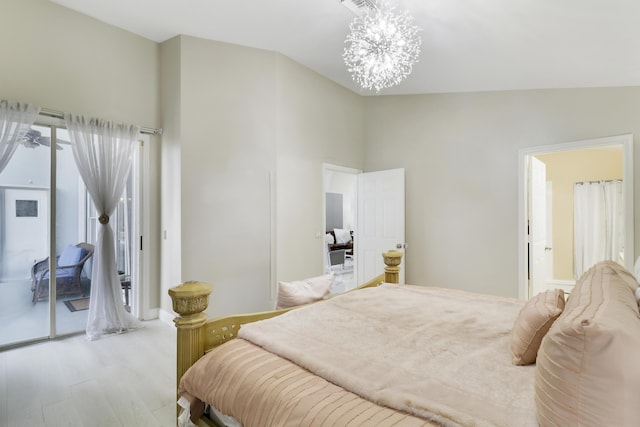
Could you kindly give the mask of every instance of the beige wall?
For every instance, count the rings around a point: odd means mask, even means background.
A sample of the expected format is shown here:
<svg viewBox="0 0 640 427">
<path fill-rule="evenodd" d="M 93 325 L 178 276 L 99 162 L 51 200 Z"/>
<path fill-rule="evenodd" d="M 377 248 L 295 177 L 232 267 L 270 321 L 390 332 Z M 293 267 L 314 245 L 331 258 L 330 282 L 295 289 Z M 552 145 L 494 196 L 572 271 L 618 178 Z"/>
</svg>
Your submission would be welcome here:
<svg viewBox="0 0 640 427">
<path fill-rule="evenodd" d="M 324 274 L 324 210 L 323 163 L 358 169 L 363 169 L 364 147 L 364 124 L 363 98 L 343 88 L 283 56 L 279 56 L 278 66 L 277 167 L 277 280 L 286 281 Z"/>
<path fill-rule="evenodd" d="M 175 196 L 163 203 L 163 229 L 167 229 L 167 239 L 163 245 L 163 269 L 170 279 L 163 277 L 162 294 L 181 281 L 197 280 L 213 284 L 215 289 L 208 312 L 213 316 L 242 312 L 265 310 L 272 307 L 273 285 L 278 281 L 323 274 L 323 239 L 314 235 L 323 225 L 322 163 L 328 161 L 354 167 L 361 166 L 363 155 L 362 122 L 362 101 L 359 97 L 292 61 L 276 53 L 185 36 L 181 36 L 161 44 L 163 116 L 167 133 L 164 138 L 163 183 L 166 197 Z M 169 298 L 163 298 L 162 309 L 170 311 Z"/>
<path fill-rule="evenodd" d="M 216 289 L 208 310 L 212 316 L 242 311 L 267 310 L 270 297 L 270 208 L 270 177 L 275 167 L 275 53 L 247 48 L 180 35 L 162 44 L 162 96 L 168 134 L 163 144 L 166 173 L 165 201 L 163 205 L 163 229 L 168 233 L 163 248 L 163 266 L 168 276 L 163 280 L 162 293 L 183 281 L 196 280 L 213 284 Z M 164 298 L 161 307 L 170 312 L 169 299 Z"/>
<path fill-rule="evenodd" d="M 538 155 L 534 156 L 546 165 L 547 182 L 552 182 L 552 225 L 553 233 L 551 245 L 553 249 L 553 279 L 562 280 L 573 280 L 573 226 L 574 186 L 575 182 L 619 179 L 623 179 L 623 156 L 621 150 L 607 149 L 588 149 Z"/>
<path fill-rule="evenodd" d="M 365 168 L 369 171 L 401 167 L 406 168 L 407 283 L 436 285 L 518 297 L 518 150 L 524 148 L 631 133 L 637 138 L 640 132 L 640 87 L 620 88 L 515 91 L 483 93 L 372 97 L 366 99 L 365 127 L 366 133 Z M 638 186 L 640 163 L 635 150 L 635 185 Z M 638 248 L 640 229 L 636 218 L 635 244 Z"/>
<path fill-rule="evenodd" d="M 171 313 L 172 303 L 167 292 L 170 287 L 175 286 L 181 283 L 181 266 L 180 261 L 182 252 L 181 221 L 181 107 L 181 37 L 175 37 L 161 44 L 160 49 L 160 68 L 161 114 L 164 131 L 162 137 L 162 150 L 160 162 L 162 172 L 161 177 L 161 186 L 162 190 L 161 205 L 160 245 L 161 249 L 160 280 L 160 306 L 167 313 Z"/>
<path fill-rule="evenodd" d="M 62 111 L 77 113 L 152 127 L 159 127 L 158 64 L 158 44 L 44 0 L 2 0 L 0 19 L 0 52 L 3 58 L 0 70 L 0 92 L 3 99 L 18 100 Z"/>
</svg>

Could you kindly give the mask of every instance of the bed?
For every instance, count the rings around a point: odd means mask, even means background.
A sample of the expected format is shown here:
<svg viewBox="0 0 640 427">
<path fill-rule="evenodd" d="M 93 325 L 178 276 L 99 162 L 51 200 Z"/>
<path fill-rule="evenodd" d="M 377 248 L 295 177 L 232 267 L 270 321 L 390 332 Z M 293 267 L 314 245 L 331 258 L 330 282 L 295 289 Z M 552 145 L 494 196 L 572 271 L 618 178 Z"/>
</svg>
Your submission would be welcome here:
<svg viewBox="0 0 640 427">
<path fill-rule="evenodd" d="M 635 403 L 640 392 L 640 374 L 633 363 L 640 354 L 640 314 L 635 296 L 638 286 L 635 278 L 615 263 L 598 263 L 581 278 L 567 303 L 561 290 L 550 291 L 525 301 L 435 287 L 396 285 L 401 253 L 385 252 L 385 273 L 351 292 L 297 308 L 210 320 L 203 314 L 211 288 L 205 284 L 189 282 L 170 290 L 176 312 L 181 315 L 174 320 L 178 329 L 178 396 L 196 425 L 291 426 L 467 426 L 606 425 L 627 426 L 638 425 L 640 411 Z M 205 407 L 213 407 L 209 416 L 202 415 Z"/>
</svg>

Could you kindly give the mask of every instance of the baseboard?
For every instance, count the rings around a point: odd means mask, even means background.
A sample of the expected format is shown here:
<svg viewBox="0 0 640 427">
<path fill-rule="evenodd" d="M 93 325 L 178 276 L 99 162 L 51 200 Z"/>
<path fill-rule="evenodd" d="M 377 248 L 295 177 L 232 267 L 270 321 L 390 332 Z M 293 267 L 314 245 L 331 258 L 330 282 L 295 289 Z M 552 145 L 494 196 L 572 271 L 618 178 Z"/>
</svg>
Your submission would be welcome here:
<svg viewBox="0 0 640 427">
<path fill-rule="evenodd" d="M 169 325 L 174 326 L 174 320 L 177 316 L 172 312 L 167 311 L 163 309 L 157 309 L 159 310 L 158 317 L 161 321 Z"/>
<path fill-rule="evenodd" d="M 575 286 L 576 281 L 574 280 L 565 280 L 555 279 L 551 279 L 546 282 L 548 286 L 552 286 L 556 285 L 561 286 Z"/>
<path fill-rule="evenodd" d="M 154 309 L 149 309 L 144 313 L 142 321 L 143 320 L 151 320 L 158 319 L 159 315 L 159 309 L 157 308 L 152 308 Z"/>
<path fill-rule="evenodd" d="M 575 280 L 565 280 L 551 279 L 546 282 L 547 289 L 561 289 L 567 294 L 571 293 L 571 292 L 575 286 Z"/>
</svg>

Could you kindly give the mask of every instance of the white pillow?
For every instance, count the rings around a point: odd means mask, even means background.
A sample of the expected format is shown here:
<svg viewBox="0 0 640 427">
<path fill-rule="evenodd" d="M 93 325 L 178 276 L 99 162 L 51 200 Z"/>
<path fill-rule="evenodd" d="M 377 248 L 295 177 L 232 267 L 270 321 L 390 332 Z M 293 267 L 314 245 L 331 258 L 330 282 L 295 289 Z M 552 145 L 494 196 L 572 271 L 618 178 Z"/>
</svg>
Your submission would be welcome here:
<svg viewBox="0 0 640 427">
<path fill-rule="evenodd" d="M 328 244 L 334 244 L 335 242 L 335 240 L 333 234 L 329 233 L 326 233 L 325 236 L 325 243 Z"/>
<path fill-rule="evenodd" d="M 346 244 L 350 242 L 351 242 L 351 235 L 349 230 L 347 229 L 334 229 L 334 233 L 336 238 L 336 243 L 341 244 Z"/>
<path fill-rule="evenodd" d="M 330 288 L 333 280 L 333 272 L 325 275 L 292 282 L 279 282 L 276 303 L 276 309 L 281 309 L 309 303 L 321 300 L 328 296 L 330 292 Z"/>
</svg>

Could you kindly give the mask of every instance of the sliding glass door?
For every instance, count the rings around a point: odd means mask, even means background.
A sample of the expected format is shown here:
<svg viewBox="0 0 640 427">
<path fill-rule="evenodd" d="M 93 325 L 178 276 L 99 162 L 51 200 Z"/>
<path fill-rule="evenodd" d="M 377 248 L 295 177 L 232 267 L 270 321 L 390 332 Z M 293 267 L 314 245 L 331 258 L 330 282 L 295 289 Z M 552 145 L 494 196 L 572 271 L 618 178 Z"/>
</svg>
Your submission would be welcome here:
<svg viewBox="0 0 640 427">
<path fill-rule="evenodd" d="M 56 147 L 55 160 L 56 169 L 55 190 L 55 253 L 58 257 L 58 266 L 71 265 L 75 267 L 56 271 L 56 279 L 55 316 L 53 316 L 52 335 L 61 335 L 83 331 L 86 325 L 91 284 L 92 248 L 89 242 L 90 238 L 85 231 L 86 213 L 81 209 L 85 188 L 74 161 L 67 130 L 63 128 L 55 128 Z"/>
<path fill-rule="evenodd" d="M 0 174 L 0 348 L 21 343 L 84 331 L 86 326 L 91 287 L 92 250 L 96 237 L 97 216 L 75 164 L 66 128 L 34 125 L 12 158 L 9 164 Z M 137 170 L 134 166 L 124 194 L 116 211 L 113 225 L 116 238 L 116 254 L 123 292 L 123 302 L 132 305 L 132 286 L 137 277 L 138 255 Z"/>
<path fill-rule="evenodd" d="M 31 278 L 32 267 L 38 261 L 43 260 L 49 255 L 50 237 L 49 227 L 50 221 L 50 147 L 42 143 L 47 138 L 51 129 L 34 126 L 23 143 L 17 149 L 6 168 L 0 174 L 0 346 L 50 336 L 50 317 L 48 304 L 33 304 L 33 282 Z"/>
</svg>

